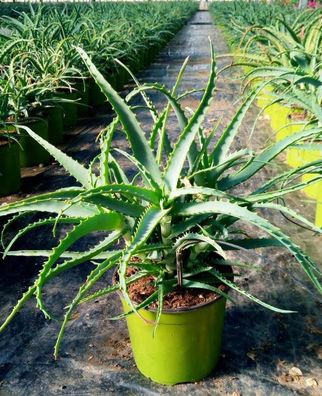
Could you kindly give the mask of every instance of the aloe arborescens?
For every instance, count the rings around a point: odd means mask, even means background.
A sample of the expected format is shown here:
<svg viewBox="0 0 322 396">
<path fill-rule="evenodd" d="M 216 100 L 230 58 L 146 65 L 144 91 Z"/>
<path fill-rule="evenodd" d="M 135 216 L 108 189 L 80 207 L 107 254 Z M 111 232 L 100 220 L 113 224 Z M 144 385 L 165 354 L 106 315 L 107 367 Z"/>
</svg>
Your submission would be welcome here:
<svg viewBox="0 0 322 396">
<path fill-rule="evenodd" d="M 24 251 L 19 254 L 47 256 L 38 277 L 19 301 L 2 326 L 2 331 L 29 299 L 35 297 L 39 308 L 48 319 L 51 315 L 43 299 L 43 290 L 51 279 L 91 259 L 96 263 L 67 308 L 55 348 L 57 356 L 65 330 L 73 312 L 78 305 L 120 290 L 132 312 L 158 301 L 157 319 L 161 315 L 163 296 L 181 285 L 186 288 L 203 288 L 228 297 L 217 285 L 224 284 L 266 307 L 278 312 L 290 312 L 270 305 L 258 299 L 240 287 L 222 271 L 218 271 L 218 266 L 241 264 L 223 260 L 228 249 L 280 246 L 289 250 L 317 289 L 322 292 L 319 267 L 282 231 L 262 216 L 261 209 L 275 210 L 291 216 L 318 234 L 322 231 L 290 208 L 273 202 L 278 198 L 304 187 L 302 182 L 291 183 L 295 176 L 305 173 L 311 165 L 278 175 L 249 193 L 239 188 L 260 171 L 288 146 L 301 140 L 319 133 L 321 129 L 306 130 L 266 148 L 258 154 L 248 149 L 232 151 L 232 145 L 244 116 L 258 91 L 251 92 L 214 145 L 213 140 L 216 128 L 208 135 L 203 129 L 203 122 L 216 85 L 216 65 L 213 49 L 210 75 L 200 103 L 191 117 L 187 117 L 179 101 L 186 95 L 177 93 L 187 62 L 183 65 L 174 88 L 170 91 L 158 84 L 137 86 L 124 101 L 103 77 L 83 50 L 78 47 L 78 52 L 115 111 L 116 117 L 101 135 L 101 152 L 88 167 L 83 166 L 26 128 L 27 132 L 49 152 L 82 185 L 59 190 L 0 207 L 0 216 L 38 211 L 50 213 L 50 217 L 32 223 L 20 230 L 5 249 L 5 254 L 10 253 L 13 245 L 20 236 L 33 229 L 47 225 L 55 227 L 66 224 L 74 224 L 57 246 L 50 251 Z M 155 292 L 137 307 L 128 296 L 128 284 L 147 275 L 152 275 L 155 280 Z M 146 136 L 129 102 L 135 95 L 142 95 L 151 114 L 154 123 L 150 135 Z M 68 250 L 76 241 L 95 231 L 106 231 L 106 237 L 95 246 L 83 253 Z M 117 268 L 119 283 L 91 293 L 93 286 L 111 268 Z M 267 238 L 252 238 L 236 231 L 238 220 L 249 223 L 267 233 Z M 181 130 L 173 145 L 167 133 L 168 117 L 172 109 L 176 115 Z M 157 90 L 166 96 L 168 104 L 162 112 L 156 109 L 146 93 L 150 90 Z M 120 126 L 129 144 L 130 153 L 113 147 L 113 137 Z M 118 160 L 125 156 L 137 171 L 131 177 L 124 172 Z M 134 275 L 127 277 L 127 268 L 133 257 L 139 257 L 138 270 Z M 215 251 L 217 257 L 211 265 L 203 258 Z M 181 251 L 188 251 L 189 255 L 181 255 Z M 122 246 L 118 242 L 122 237 L 124 241 Z M 314 183 L 317 178 L 306 183 Z"/>
</svg>

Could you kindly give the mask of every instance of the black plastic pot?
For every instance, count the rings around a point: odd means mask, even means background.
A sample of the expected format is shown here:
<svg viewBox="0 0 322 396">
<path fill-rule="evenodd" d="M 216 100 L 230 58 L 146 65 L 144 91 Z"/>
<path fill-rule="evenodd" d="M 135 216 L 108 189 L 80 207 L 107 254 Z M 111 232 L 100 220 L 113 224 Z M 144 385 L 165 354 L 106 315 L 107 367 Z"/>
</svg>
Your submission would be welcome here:
<svg viewBox="0 0 322 396">
<path fill-rule="evenodd" d="M 27 167 L 42 164 L 47 164 L 50 160 L 50 156 L 46 150 L 38 143 L 32 138 L 28 134 L 24 129 L 19 129 L 20 134 L 19 138 L 19 142 L 21 147 L 19 154 L 20 154 L 20 165 L 23 167 Z M 48 140 L 48 125 L 46 120 L 37 117 L 19 121 L 21 122 L 19 123 L 28 127 L 34 132 L 41 137 L 46 140 Z"/>
<path fill-rule="evenodd" d="M 74 85 L 77 90 L 78 97 L 80 98 L 79 105 L 77 105 L 77 115 L 80 117 L 86 116 L 88 114 L 89 110 L 89 79 L 86 79 L 86 80 L 78 82 Z"/>
<path fill-rule="evenodd" d="M 68 100 L 68 102 L 63 101 L 59 103 L 63 110 L 64 115 L 63 120 L 63 126 L 66 127 L 75 126 L 78 120 L 78 113 L 76 101 L 81 96 L 76 92 L 57 92 L 56 94 L 55 92 L 55 97 Z"/>
<path fill-rule="evenodd" d="M 53 106 L 47 106 L 41 109 L 38 113 L 37 116 L 46 120 L 48 125 L 48 140 L 51 144 L 55 145 L 63 143 L 63 120 L 64 114 L 62 106 L 58 105 Z"/>
<path fill-rule="evenodd" d="M 0 139 L 0 196 L 5 196 L 12 193 L 19 191 L 21 183 L 20 166 L 19 151 L 19 147 L 17 143 L 13 141 L 9 141 L 4 139 Z"/>
<path fill-rule="evenodd" d="M 96 83 L 94 79 L 91 79 L 89 83 L 88 100 L 89 105 L 90 105 L 95 108 L 95 107 L 102 106 L 106 101 L 107 100 L 105 96 L 102 92 L 99 87 Z"/>
</svg>

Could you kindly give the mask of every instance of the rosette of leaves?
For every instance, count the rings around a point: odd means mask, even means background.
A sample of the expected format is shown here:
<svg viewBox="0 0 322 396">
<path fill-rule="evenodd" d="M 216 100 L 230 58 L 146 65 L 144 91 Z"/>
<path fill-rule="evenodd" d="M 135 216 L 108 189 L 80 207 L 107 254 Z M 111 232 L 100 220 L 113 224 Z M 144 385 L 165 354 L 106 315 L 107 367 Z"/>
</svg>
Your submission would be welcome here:
<svg viewBox="0 0 322 396">
<path fill-rule="evenodd" d="M 23 60 L 19 62 L 14 58 L 9 66 L 2 66 L 0 69 L 0 119 L 4 122 L 15 122 L 29 117 L 31 111 L 41 105 L 43 100 L 49 93 L 54 91 L 53 80 L 54 82 L 54 77 L 48 74 L 45 80 L 38 80 L 34 78 L 34 74 L 31 74 L 29 69 Z"/>
<path fill-rule="evenodd" d="M 320 13 L 311 13 L 306 19 L 306 25 L 303 26 L 303 22 L 300 13 L 293 23 L 289 24 L 281 19 L 277 19 L 274 25 L 256 25 L 251 27 L 250 30 L 253 34 L 249 39 L 244 38 L 240 44 L 241 52 L 234 55 L 234 56 L 243 58 L 242 64 L 254 69 L 254 72 L 249 75 L 253 78 L 258 78 L 273 77 L 277 75 L 294 76 L 294 80 L 289 83 L 300 84 L 304 88 L 306 84 L 310 85 L 310 78 L 320 78 L 322 55 L 321 47 L 322 35 L 322 21 Z M 295 82 L 297 77 L 300 82 Z"/>
<path fill-rule="evenodd" d="M 202 127 L 216 86 L 216 61 L 211 47 L 212 58 L 209 79 L 197 109 L 188 118 L 180 102 L 187 94 L 177 93 L 188 59 L 184 62 L 172 91 L 158 84 L 138 85 L 124 101 L 104 78 L 84 51 L 78 47 L 78 52 L 115 111 L 115 118 L 101 135 L 101 152 L 87 168 L 54 147 L 27 128 L 24 129 L 51 154 L 78 182 L 78 186 L 61 189 L 0 207 L 0 216 L 15 215 L 6 228 L 19 216 L 35 212 L 49 213 L 47 218 L 31 222 L 19 231 L 5 248 L 5 255 L 9 254 L 47 257 L 37 278 L 18 302 L 1 327 L 2 331 L 30 299 L 36 298 L 38 307 L 48 319 L 52 316 L 43 299 L 44 289 L 52 279 L 88 261 L 93 262 L 92 269 L 74 297 L 67 307 L 55 347 L 57 357 L 65 330 L 74 310 L 81 304 L 119 290 L 133 313 L 157 300 L 158 304 L 157 322 L 160 317 L 164 295 L 178 287 L 212 290 L 229 298 L 217 285 L 224 284 L 263 306 L 278 312 L 289 312 L 262 301 L 245 290 L 225 274 L 225 266 L 241 264 L 224 259 L 228 249 L 249 249 L 270 246 L 278 246 L 289 250 L 318 291 L 322 292 L 320 268 L 288 236 L 263 216 L 262 209 L 281 212 L 301 223 L 316 233 L 321 233 L 320 229 L 290 208 L 273 201 L 319 180 L 320 176 L 306 183 L 296 182 L 296 177 L 321 165 L 322 161 L 308 164 L 298 169 L 279 174 L 250 192 L 241 188 L 288 146 L 322 132 L 321 128 L 298 133 L 256 153 L 247 148 L 234 151 L 232 147 L 240 125 L 258 90 L 251 92 L 215 143 L 216 126 L 208 135 Z M 73 225 L 52 251 L 38 250 L 12 251 L 12 247 L 19 238 L 32 230 L 51 225 L 54 229 L 67 224 Z M 155 292 L 137 306 L 132 302 L 128 293 L 128 284 L 151 274 L 155 280 Z M 146 134 L 138 121 L 135 110 L 129 103 L 136 95 L 141 95 L 154 123 L 150 132 Z M 78 252 L 70 249 L 76 241 L 97 231 L 106 231 L 106 237 L 86 251 Z M 112 267 L 117 270 L 119 282 L 93 292 L 93 288 Z M 156 90 L 167 97 L 168 103 L 163 110 L 157 110 L 148 95 L 148 90 Z M 169 115 L 174 111 L 181 131 L 173 143 L 169 137 L 167 127 Z M 115 148 L 113 143 L 118 127 L 122 130 L 129 146 L 128 152 Z M 239 221 L 247 223 L 265 232 L 268 237 L 254 238 L 247 235 Z M 134 166 L 135 172 L 129 175 L 121 167 L 123 156 Z M 135 263 L 138 269 L 134 275 L 127 276 L 127 268 L 132 265 L 133 258 L 140 258 Z M 215 252 L 215 258 L 213 265 L 203 258 Z"/>
<path fill-rule="evenodd" d="M 292 6 L 275 2 L 274 3 L 254 2 L 234 1 L 226 2 L 212 2 L 210 5 L 210 11 L 215 19 L 227 33 L 233 45 L 237 47 L 241 39 L 245 36 L 248 38 L 252 36 L 251 27 L 254 26 L 268 26 L 273 24 L 278 19 L 283 19 L 288 23 L 293 21 L 300 12 Z"/>
<path fill-rule="evenodd" d="M 274 24 L 265 26 L 257 25 L 251 27 L 252 36 L 246 40 L 247 34 L 240 44 L 241 51 L 234 54 L 237 59 L 233 66 L 247 66 L 250 70 L 244 79 L 245 86 L 265 81 L 270 85 L 272 94 L 272 104 L 283 100 L 287 105 L 303 109 L 313 121 L 321 125 L 322 119 L 321 105 L 322 101 L 322 54 L 321 50 L 322 34 L 322 26 L 321 11 L 300 13 L 290 25 L 285 20 L 277 19 Z"/>
</svg>

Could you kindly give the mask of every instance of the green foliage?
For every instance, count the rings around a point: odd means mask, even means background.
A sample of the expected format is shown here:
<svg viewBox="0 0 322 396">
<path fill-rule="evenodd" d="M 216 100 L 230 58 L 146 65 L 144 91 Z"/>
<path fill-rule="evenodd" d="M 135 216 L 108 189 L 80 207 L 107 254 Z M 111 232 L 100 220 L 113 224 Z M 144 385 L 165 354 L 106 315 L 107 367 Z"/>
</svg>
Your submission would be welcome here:
<svg viewBox="0 0 322 396">
<path fill-rule="evenodd" d="M 119 60 L 136 71 L 150 61 L 152 56 L 172 37 L 183 24 L 197 10 L 197 3 L 190 1 L 168 2 L 113 3 L 53 4 L 26 6 L 11 4 L 12 9 L 18 8 L 18 12 L 10 13 L 4 11 L 0 19 L 0 120 L 16 121 L 32 115 L 37 107 L 62 101 L 55 95 L 62 90 L 72 92 L 78 91 L 81 83 L 85 84 L 89 76 L 87 69 L 75 50 L 75 46 L 81 46 L 91 55 L 97 67 L 116 87 L 124 72 L 120 65 Z"/>
<path fill-rule="evenodd" d="M 158 84 L 140 85 L 124 100 L 103 77 L 84 50 L 78 49 L 79 54 L 111 104 L 116 114 L 110 126 L 101 135 L 101 152 L 96 171 L 83 168 L 73 160 L 38 138 L 39 142 L 77 179 L 82 183 L 81 187 L 60 190 L 0 207 L 0 216 L 43 211 L 52 213 L 47 219 L 31 223 L 16 235 L 14 242 L 31 229 L 55 224 L 56 228 L 69 223 L 73 225 L 52 251 L 12 251 L 13 242 L 6 249 L 6 254 L 40 256 L 47 257 L 37 278 L 20 300 L 0 329 L 5 328 L 28 300 L 35 296 L 39 309 L 48 317 L 52 317 L 42 298 L 43 290 L 53 278 L 89 260 L 93 261 L 93 267 L 66 310 L 55 348 L 55 356 L 58 355 L 64 333 L 73 312 L 78 305 L 120 290 L 134 313 L 158 300 L 158 317 L 159 319 L 165 294 L 179 287 L 197 287 L 215 291 L 227 297 L 217 286 L 225 284 L 257 303 L 277 312 L 291 312 L 263 302 L 239 286 L 225 270 L 230 265 L 244 268 L 240 262 L 225 261 L 226 250 L 250 249 L 273 246 L 284 247 L 292 254 L 316 289 L 321 293 L 321 270 L 286 234 L 264 217 L 262 208 L 278 212 L 283 211 L 315 232 L 321 234 L 321 230 L 291 209 L 273 201 L 299 188 L 292 181 L 306 172 L 303 167 L 277 176 L 259 188 L 241 188 L 293 142 L 298 142 L 310 135 L 318 136 L 322 132 L 321 128 L 303 132 L 256 153 L 248 149 L 232 152 L 232 146 L 247 109 L 257 95 L 251 94 L 241 106 L 215 146 L 202 127 L 204 117 L 212 99 L 216 81 L 216 63 L 212 48 L 211 71 L 201 100 L 190 119 L 183 111 L 181 100 L 184 96 L 175 89 L 169 92 Z M 151 116 L 153 124 L 150 133 L 143 134 L 134 109 L 128 102 L 145 88 L 165 92 L 168 102 L 164 109 L 156 110 L 147 94 L 145 98 L 153 109 Z M 153 275 L 155 291 L 137 306 L 132 302 L 128 293 L 129 283 L 147 275 Z M 122 131 L 128 143 L 128 152 L 121 152 L 131 162 L 136 171 L 130 175 L 125 174 L 112 146 L 115 129 Z M 71 249 L 74 242 L 96 231 L 105 232 L 105 239 L 87 251 L 80 253 Z M 112 267 L 118 271 L 118 283 L 93 291 L 95 285 Z M 180 132 L 173 143 L 168 135 L 167 122 L 172 108 L 177 115 Z M 260 238 L 246 234 L 245 223 L 256 227 L 269 237 Z M 126 276 L 129 265 L 137 268 L 135 275 Z M 184 70 L 184 64 L 176 83 L 178 89 Z M 322 160 L 310 165 L 321 168 Z M 156 129 L 163 132 L 151 138 Z M 32 137 L 37 138 L 29 129 L 24 128 Z M 137 141 L 143 147 L 139 151 Z"/>
<path fill-rule="evenodd" d="M 247 29 L 252 26 L 266 26 L 274 23 L 276 19 L 282 19 L 288 22 L 293 21 L 298 12 L 294 7 L 276 1 L 268 3 L 261 1 L 257 2 L 251 1 L 244 1 L 239 0 L 235 1 L 230 1 L 212 2 L 210 5 L 210 12 L 212 13 L 215 23 L 221 26 L 227 34 L 229 41 L 233 47 L 237 47 L 240 41 L 246 34 L 249 38 L 250 34 Z"/>
<path fill-rule="evenodd" d="M 270 102 L 267 107 L 275 103 L 280 103 L 290 108 L 290 114 L 294 110 L 301 113 L 305 117 L 305 121 L 311 125 L 322 125 L 322 8 L 301 10 L 278 3 L 271 4 L 248 2 L 233 2 L 229 4 L 218 3 L 213 4 L 211 9 L 215 19 L 218 18 L 225 30 L 228 18 L 232 18 L 233 32 L 224 31 L 231 36 L 233 43 L 233 66 L 242 66 L 247 71 L 244 80 L 245 92 L 250 87 L 258 86 L 259 91 L 270 94 Z"/>
</svg>

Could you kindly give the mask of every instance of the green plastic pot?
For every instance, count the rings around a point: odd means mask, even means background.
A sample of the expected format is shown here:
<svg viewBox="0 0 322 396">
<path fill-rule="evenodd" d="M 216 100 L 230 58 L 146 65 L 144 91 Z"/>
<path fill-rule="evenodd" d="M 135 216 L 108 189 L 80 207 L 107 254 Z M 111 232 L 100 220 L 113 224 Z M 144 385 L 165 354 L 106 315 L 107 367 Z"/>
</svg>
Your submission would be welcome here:
<svg viewBox="0 0 322 396">
<path fill-rule="evenodd" d="M 105 96 L 100 89 L 95 80 L 90 80 L 89 86 L 88 97 L 88 101 L 89 105 L 94 106 L 92 107 L 102 106 L 106 101 L 107 100 Z"/>
<path fill-rule="evenodd" d="M 120 67 L 115 72 L 115 88 L 118 92 L 119 91 L 123 90 L 124 86 L 127 82 L 129 78 L 128 73 L 126 70 Z"/>
<path fill-rule="evenodd" d="M 143 309 L 139 311 L 144 320 L 135 314 L 127 315 L 127 324 L 131 341 L 134 358 L 139 371 L 145 376 L 158 383 L 166 385 L 173 385 L 179 383 L 192 382 L 200 380 L 212 372 L 220 357 L 226 300 L 221 297 L 216 301 L 194 308 L 181 311 L 163 311 L 159 324 L 154 335 L 153 334 L 156 315 L 154 311 Z M 121 297 L 125 313 L 129 311 L 127 304 Z"/>
<path fill-rule="evenodd" d="M 59 103 L 63 110 L 64 115 L 63 120 L 63 124 L 64 128 L 73 126 L 77 124 L 78 118 L 77 107 L 76 100 L 79 99 L 79 94 L 76 92 L 58 92 L 54 95 L 57 97 L 64 100 L 65 99 L 70 101 L 72 102 L 65 102 L 63 101 Z"/>
<path fill-rule="evenodd" d="M 54 106 L 47 106 L 41 109 L 39 115 L 47 121 L 48 127 L 48 140 L 51 144 L 55 145 L 63 143 L 63 132 L 64 134 L 63 125 L 63 120 L 64 114 L 63 109 L 59 104 Z"/>
<path fill-rule="evenodd" d="M 149 48 L 149 63 L 151 63 L 155 60 L 159 53 L 161 48 L 156 45 L 155 45 Z"/>
<path fill-rule="evenodd" d="M 20 134 L 19 138 L 19 142 L 21 147 L 20 154 L 20 165 L 23 167 L 27 167 L 42 164 L 47 164 L 50 160 L 50 156 L 46 150 L 38 143 L 32 138 L 28 134 L 25 130 L 19 129 Z M 48 125 L 46 120 L 39 118 L 34 117 L 21 121 L 20 120 L 20 124 L 28 127 L 34 132 L 41 137 L 46 140 L 48 140 Z"/>
<path fill-rule="evenodd" d="M 6 142 L 0 141 L 0 196 L 5 196 L 15 192 L 19 191 L 21 183 L 20 167 L 19 152 L 19 145 L 15 142 Z"/>
<path fill-rule="evenodd" d="M 79 117 L 85 116 L 88 114 L 89 108 L 89 82 L 87 78 L 86 80 L 79 82 L 78 81 L 75 85 L 76 90 L 77 89 L 78 96 L 80 99 L 80 105 L 77 106 L 77 113 Z"/>
<path fill-rule="evenodd" d="M 149 49 L 144 49 L 142 55 L 142 64 L 143 68 L 149 65 L 151 60 L 150 58 L 150 54 Z"/>
</svg>

